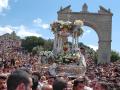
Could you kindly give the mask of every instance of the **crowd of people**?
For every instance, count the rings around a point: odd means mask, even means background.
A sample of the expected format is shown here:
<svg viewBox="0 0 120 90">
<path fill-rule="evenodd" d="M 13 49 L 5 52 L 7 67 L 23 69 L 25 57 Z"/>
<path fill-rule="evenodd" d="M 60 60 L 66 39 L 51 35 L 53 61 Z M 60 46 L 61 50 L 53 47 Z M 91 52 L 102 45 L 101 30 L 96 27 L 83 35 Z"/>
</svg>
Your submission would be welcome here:
<svg viewBox="0 0 120 90">
<path fill-rule="evenodd" d="M 115 89 L 119 90 L 120 88 L 120 61 L 114 62 L 112 64 L 112 62 L 108 64 L 100 65 L 95 65 L 93 61 L 91 63 L 91 59 L 88 66 L 87 65 L 87 69 L 86 76 L 90 78 L 92 79 L 90 80 L 93 80 L 95 82 L 101 82 L 109 88 L 109 89 L 106 90 L 117 90 Z"/>
<path fill-rule="evenodd" d="M 96 65 L 91 58 L 88 58 L 87 61 L 87 67 L 85 75 L 81 77 L 75 77 L 64 75 L 58 76 L 54 76 L 47 70 L 43 69 L 42 73 L 40 69 L 42 67 L 42 63 L 40 63 L 41 58 L 40 57 L 36 55 L 34 56 L 30 54 L 16 51 L 17 50 L 14 50 L 10 53 L 1 53 L 0 56 L 0 90 L 120 90 L 120 61 L 104 65 Z M 2 57 L 3 56 L 5 57 Z M 49 69 L 49 66 L 48 67 Z"/>
<path fill-rule="evenodd" d="M 84 76 L 80 76 L 76 77 L 72 76 L 67 76 L 66 74 L 60 75 L 53 75 L 49 70 L 50 68 L 51 67 L 49 66 L 56 62 L 53 62 L 52 58 L 49 58 L 49 60 L 47 60 L 47 62 L 46 68 L 41 68 L 43 67 L 43 63 L 46 63 L 44 60 L 48 59 L 48 58 L 38 55 L 32 55 L 31 53 L 27 53 L 23 51 L 18 47 L 13 47 L 16 46 L 15 44 L 14 46 L 6 47 L 4 50 L 4 47 L 0 48 L 0 90 L 120 90 L 120 61 L 115 62 L 113 63 L 101 65 L 96 65 L 90 56 L 86 60 L 87 64 L 86 71 Z"/>
</svg>

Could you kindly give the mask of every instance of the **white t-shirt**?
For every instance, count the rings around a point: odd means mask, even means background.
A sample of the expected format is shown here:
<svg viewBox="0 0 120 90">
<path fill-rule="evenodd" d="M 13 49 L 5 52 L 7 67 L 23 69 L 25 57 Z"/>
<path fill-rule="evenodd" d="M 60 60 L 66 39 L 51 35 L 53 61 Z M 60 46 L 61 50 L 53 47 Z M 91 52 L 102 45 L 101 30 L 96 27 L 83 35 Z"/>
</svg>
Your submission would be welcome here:
<svg viewBox="0 0 120 90">
<path fill-rule="evenodd" d="M 92 90 L 94 89 L 86 86 L 85 85 L 84 90 Z"/>
</svg>

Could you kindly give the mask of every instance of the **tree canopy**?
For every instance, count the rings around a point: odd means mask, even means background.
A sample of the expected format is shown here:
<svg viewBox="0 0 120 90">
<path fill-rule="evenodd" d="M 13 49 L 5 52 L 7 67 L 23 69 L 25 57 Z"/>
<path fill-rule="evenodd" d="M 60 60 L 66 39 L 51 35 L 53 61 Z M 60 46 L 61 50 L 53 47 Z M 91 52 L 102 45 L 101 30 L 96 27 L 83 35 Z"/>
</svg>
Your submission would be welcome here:
<svg viewBox="0 0 120 90">
<path fill-rule="evenodd" d="M 43 46 L 45 42 L 43 38 L 39 37 L 31 36 L 29 36 L 24 39 L 22 39 L 22 47 L 29 52 L 31 52 L 34 47 L 39 46 Z"/>
<path fill-rule="evenodd" d="M 111 61 L 114 62 L 118 60 L 120 60 L 120 56 L 118 52 L 114 51 L 111 51 Z"/>
</svg>

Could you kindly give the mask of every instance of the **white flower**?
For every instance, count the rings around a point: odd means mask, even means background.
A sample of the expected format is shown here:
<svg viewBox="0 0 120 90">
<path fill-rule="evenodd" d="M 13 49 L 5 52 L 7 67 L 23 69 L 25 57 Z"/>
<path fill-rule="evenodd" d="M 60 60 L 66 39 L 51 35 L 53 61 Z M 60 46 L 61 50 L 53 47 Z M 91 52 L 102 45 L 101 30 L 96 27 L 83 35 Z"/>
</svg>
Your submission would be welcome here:
<svg viewBox="0 0 120 90">
<path fill-rule="evenodd" d="M 67 25 L 68 25 L 72 23 L 73 22 L 67 21 L 63 23 Z"/>
<path fill-rule="evenodd" d="M 63 25 L 65 22 L 61 20 L 60 20 L 58 21 L 57 22 Z"/>
<path fill-rule="evenodd" d="M 58 20 L 60 21 L 56 21 L 62 25 L 65 25 L 63 24 L 68 25 L 72 23 L 73 22 L 68 21 L 64 22 L 66 21 Z"/>
<path fill-rule="evenodd" d="M 74 23 L 76 25 L 84 26 L 83 25 L 83 21 L 79 20 L 75 20 Z"/>
</svg>

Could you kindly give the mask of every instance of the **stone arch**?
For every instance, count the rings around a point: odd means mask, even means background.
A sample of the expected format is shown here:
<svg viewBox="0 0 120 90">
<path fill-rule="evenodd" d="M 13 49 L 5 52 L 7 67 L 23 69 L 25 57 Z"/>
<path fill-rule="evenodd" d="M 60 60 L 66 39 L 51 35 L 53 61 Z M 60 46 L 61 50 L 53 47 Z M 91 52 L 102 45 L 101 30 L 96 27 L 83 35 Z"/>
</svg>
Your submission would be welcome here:
<svg viewBox="0 0 120 90">
<path fill-rule="evenodd" d="M 95 23 L 92 23 L 87 21 L 83 21 L 85 27 L 86 26 L 87 26 L 93 29 L 96 33 L 98 37 L 99 40 L 99 35 L 97 31 L 97 28 Z"/>
<path fill-rule="evenodd" d="M 71 12 L 73 11 L 69 8 L 72 6 L 68 6 L 64 8 L 62 8 L 57 12 L 58 14 L 58 20 L 69 21 L 74 22 L 75 20 L 79 20 L 79 19 L 83 21 L 85 26 L 88 26 L 94 29 L 98 36 L 99 41 L 98 42 L 99 47 L 98 50 L 98 64 L 110 63 L 111 49 L 111 43 L 112 39 L 111 41 L 112 29 L 112 18 L 113 14 L 111 12 L 109 8 L 108 10 L 101 6 L 100 7 L 100 11 L 99 9 L 98 13 L 92 13 L 88 11 L 88 7 L 87 4 L 84 4 L 82 8 L 82 11 L 78 12 Z"/>
</svg>

